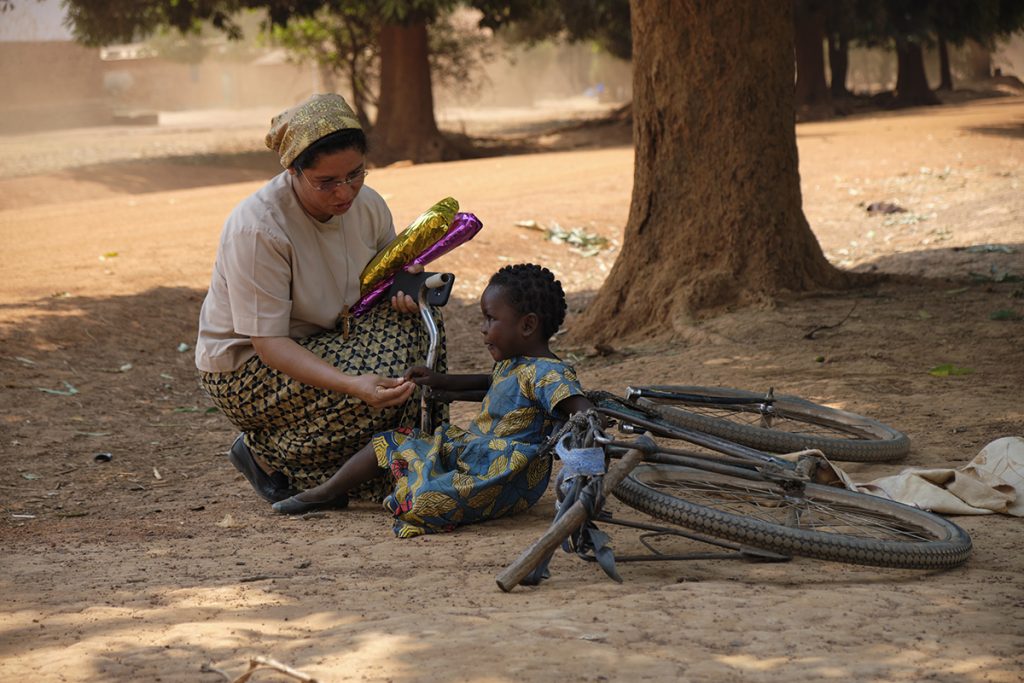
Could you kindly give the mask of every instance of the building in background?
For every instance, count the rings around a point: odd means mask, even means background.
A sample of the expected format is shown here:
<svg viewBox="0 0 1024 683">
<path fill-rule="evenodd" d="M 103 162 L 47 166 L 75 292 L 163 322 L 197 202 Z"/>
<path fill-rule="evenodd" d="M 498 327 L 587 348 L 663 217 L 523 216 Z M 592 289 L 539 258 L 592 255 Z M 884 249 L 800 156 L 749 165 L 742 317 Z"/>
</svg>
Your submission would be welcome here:
<svg viewBox="0 0 1024 683">
<path fill-rule="evenodd" d="M 190 41 L 173 34 L 154 47 L 151 43 L 89 48 L 75 43 L 65 25 L 61 0 L 16 0 L 12 10 L 0 14 L 0 93 L 0 134 L 110 124 L 156 124 L 161 111 L 289 106 L 313 93 L 316 84 L 309 68 L 290 63 L 279 49 L 264 48 L 242 50 L 220 35 L 203 42 L 200 60 L 187 50 Z"/>
<path fill-rule="evenodd" d="M 103 90 L 103 69 L 99 48 L 86 48 L 72 41 L 70 33 L 63 25 L 63 11 L 60 0 L 18 0 L 12 9 L 0 15 L 0 91 L 5 95 L 0 101 L 0 132 L 8 132 L 109 123 L 110 109 Z"/>
</svg>

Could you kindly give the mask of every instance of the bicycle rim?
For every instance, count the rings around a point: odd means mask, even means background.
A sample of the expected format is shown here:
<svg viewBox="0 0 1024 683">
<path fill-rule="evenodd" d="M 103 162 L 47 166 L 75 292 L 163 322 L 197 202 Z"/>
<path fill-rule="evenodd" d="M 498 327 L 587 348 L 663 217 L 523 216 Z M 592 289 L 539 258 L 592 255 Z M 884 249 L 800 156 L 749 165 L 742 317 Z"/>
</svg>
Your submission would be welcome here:
<svg viewBox="0 0 1024 683">
<path fill-rule="evenodd" d="M 614 495 L 625 503 L 652 516 L 715 537 L 782 554 L 849 563 L 894 568 L 939 569 L 955 567 L 966 561 L 971 551 L 971 539 L 963 529 L 942 517 L 882 498 L 830 487 L 806 483 L 799 492 L 787 492 L 777 483 L 677 466 L 641 464 L 614 489 Z"/>
<path fill-rule="evenodd" d="M 775 453 L 785 453 L 810 448 L 821 450 L 827 457 L 841 461 L 878 462 L 899 458 L 909 452 L 910 440 L 905 434 L 876 420 L 853 413 L 820 405 L 798 397 L 777 395 L 773 404 L 775 412 L 769 427 L 763 424 L 758 404 L 743 405 L 708 403 L 684 399 L 638 398 L 638 404 L 657 412 L 669 423 L 722 437 L 734 442 Z M 760 398 L 762 394 L 744 390 L 720 387 L 682 386 L 652 386 L 643 388 L 690 395 L 712 400 L 716 398 Z"/>
</svg>

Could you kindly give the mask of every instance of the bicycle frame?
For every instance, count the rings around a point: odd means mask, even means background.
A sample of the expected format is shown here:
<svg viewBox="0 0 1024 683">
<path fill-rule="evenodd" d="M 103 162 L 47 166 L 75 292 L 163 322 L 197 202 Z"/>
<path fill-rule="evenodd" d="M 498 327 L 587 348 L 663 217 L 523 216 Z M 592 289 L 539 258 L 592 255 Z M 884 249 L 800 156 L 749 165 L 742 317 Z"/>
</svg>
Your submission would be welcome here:
<svg viewBox="0 0 1024 683">
<path fill-rule="evenodd" d="M 821 454 L 817 451 L 806 451 L 795 462 L 775 457 L 758 450 L 716 436 L 677 426 L 669 426 L 651 419 L 649 414 L 628 398 L 624 400 L 605 392 L 591 392 L 590 396 L 599 412 L 618 421 L 620 431 L 627 433 L 647 433 L 682 440 L 729 456 L 725 463 L 732 470 L 739 468 L 756 469 L 762 476 L 779 481 L 809 481 L 813 473 L 813 463 L 820 462 Z M 661 453 L 677 456 L 667 463 L 702 467 L 714 470 L 716 458 L 705 454 L 659 449 Z"/>
</svg>

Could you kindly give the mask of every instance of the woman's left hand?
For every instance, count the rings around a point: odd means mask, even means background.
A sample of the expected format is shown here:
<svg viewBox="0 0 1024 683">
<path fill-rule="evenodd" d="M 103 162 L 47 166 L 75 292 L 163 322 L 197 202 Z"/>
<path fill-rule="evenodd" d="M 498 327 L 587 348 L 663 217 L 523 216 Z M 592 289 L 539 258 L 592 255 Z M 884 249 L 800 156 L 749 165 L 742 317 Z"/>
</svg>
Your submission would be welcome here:
<svg viewBox="0 0 1024 683">
<path fill-rule="evenodd" d="M 409 294 L 401 293 L 391 298 L 391 306 L 397 311 L 404 313 L 418 313 L 419 311 L 418 303 Z"/>
<path fill-rule="evenodd" d="M 375 409 L 379 409 L 399 405 L 406 402 L 411 396 L 416 384 L 404 378 L 387 378 L 369 374 L 356 376 L 353 381 L 354 386 L 350 390 L 351 394 L 362 400 Z"/>
<path fill-rule="evenodd" d="M 405 313 L 415 314 L 419 312 L 418 302 L 411 295 L 404 293 L 391 297 L 391 304 L 394 310 Z M 422 265 L 418 264 L 412 264 L 406 268 L 407 272 L 414 274 L 420 273 L 424 270 Z"/>
</svg>

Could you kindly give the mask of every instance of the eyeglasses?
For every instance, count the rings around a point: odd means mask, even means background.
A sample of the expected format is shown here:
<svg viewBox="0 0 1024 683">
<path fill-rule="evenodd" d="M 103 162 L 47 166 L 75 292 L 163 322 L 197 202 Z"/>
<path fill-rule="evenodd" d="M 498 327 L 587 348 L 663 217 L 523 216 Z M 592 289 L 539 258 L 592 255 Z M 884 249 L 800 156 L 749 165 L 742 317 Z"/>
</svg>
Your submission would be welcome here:
<svg viewBox="0 0 1024 683">
<path fill-rule="evenodd" d="M 299 175 L 304 178 L 309 186 L 313 189 L 320 192 L 327 193 L 332 192 L 342 186 L 351 186 L 356 187 L 361 186 L 369 171 L 364 169 L 354 173 L 342 180 L 319 183 L 311 182 L 300 170 Z"/>
</svg>

